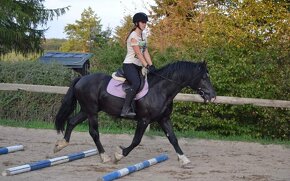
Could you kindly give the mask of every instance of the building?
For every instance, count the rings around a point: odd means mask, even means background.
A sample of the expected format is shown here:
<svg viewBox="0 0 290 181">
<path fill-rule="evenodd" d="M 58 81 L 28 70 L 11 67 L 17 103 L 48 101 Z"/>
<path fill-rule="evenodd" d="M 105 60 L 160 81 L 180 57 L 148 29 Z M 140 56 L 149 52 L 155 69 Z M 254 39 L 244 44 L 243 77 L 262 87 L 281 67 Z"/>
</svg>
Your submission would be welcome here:
<svg viewBox="0 0 290 181">
<path fill-rule="evenodd" d="M 61 52 L 46 52 L 44 55 L 39 58 L 39 61 L 43 63 L 51 63 L 55 62 L 59 64 L 63 65 L 74 70 L 82 75 L 85 75 L 89 74 L 90 63 L 89 59 L 94 55 L 91 53 L 79 53 Z"/>
</svg>

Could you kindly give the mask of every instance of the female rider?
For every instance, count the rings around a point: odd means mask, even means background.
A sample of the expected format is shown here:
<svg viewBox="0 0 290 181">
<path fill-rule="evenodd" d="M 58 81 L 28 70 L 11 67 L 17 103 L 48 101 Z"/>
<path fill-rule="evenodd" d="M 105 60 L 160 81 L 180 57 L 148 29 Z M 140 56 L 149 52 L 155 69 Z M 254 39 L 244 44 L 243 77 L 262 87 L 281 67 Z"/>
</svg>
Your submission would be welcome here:
<svg viewBox="0 0 290 181">
<path fill-rule="evenodd" d="M 139 75 L 139 71 L 141 71 L 143 65 L 149 72 L 149 73 L 155 70 L 155 68 L 152 64 L 152 61 L 148 51 L 147 44 L 147 40 L 146 36 L 143 32 L 146 27 L 146 24 L 148 20 L 148 16 L 142 12 L 134 14 L 133 19 L 134 27 L 129 34 L 126 40 L 127 46 L 127 54 L 123 63 L 123 68 L 125 76 L 131 87 L 127 90 L 124 104 L 121 113 L 121 117 L 133 118 L 136 114 L 132 108 L 132 102 L 140 86 L 141 82 Z"/>
</svg>

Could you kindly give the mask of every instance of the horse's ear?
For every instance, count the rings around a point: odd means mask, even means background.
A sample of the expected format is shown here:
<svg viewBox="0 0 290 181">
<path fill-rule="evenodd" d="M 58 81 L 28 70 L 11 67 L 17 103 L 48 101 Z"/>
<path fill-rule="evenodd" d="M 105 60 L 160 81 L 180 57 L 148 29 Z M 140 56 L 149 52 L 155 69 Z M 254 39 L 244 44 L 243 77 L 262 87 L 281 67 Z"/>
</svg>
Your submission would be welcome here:
<svg viewBox="0 0 290 181">
<path fill-rule="evenodd" d="M 201 66 L 205 68 L 207 67 L 207 63 L 204 59 L 201 63 Z"/>
</svg>

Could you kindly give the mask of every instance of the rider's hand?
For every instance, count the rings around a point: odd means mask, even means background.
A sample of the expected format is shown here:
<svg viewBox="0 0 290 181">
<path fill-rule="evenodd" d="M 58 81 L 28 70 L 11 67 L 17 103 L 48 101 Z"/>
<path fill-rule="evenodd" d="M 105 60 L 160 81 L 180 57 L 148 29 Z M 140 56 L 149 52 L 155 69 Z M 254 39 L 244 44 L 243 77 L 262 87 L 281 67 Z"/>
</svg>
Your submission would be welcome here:
<svg viewBox="0 0 290 181">
<path fill-rule="evenodd" d="M 142 67 L 141 71 L 143 76 L 146 76 L 147 75 L 149 71 L 146 67 Z"/>
<path fill-rule="evenodd" d="M 156 69 L 154 65 L 147 65 L 146 67 L 149 72 L 150 73 L 154 72 Z"/>
</svg>

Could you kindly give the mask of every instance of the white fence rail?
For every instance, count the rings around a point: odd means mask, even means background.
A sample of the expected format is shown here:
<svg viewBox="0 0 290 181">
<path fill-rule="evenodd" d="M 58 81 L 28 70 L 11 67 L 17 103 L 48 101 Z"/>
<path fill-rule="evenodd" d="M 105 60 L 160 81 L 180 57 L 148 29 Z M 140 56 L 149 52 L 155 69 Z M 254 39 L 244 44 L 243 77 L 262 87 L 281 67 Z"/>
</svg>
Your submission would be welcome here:
<svg viewBox="0 0 290 181">
<path fill-rule="evenodd" d="M 217 96 L 217 97 L 214 103 L 219 104 L 224 104 L 243 105 L 248 104 L 257 106 L 270 107 L 290 108 L 290 101 L 282 100 L 274 100 L 264 99 L 248 98 L 232 97 L 224 96 Z M 16 91 L 20 90 L 32 92 L 54 93 L 60 94 L 64 94 L 68 91 L 68 87 L 56 86 L 38 85 L 22 84 L 0 83 L 0 90 L 9 91 Z M 175 98 L 174 100 L 179 101 L 201 102 L 203 102 L 203 99 L 197 94 L 183 94 L 179 93 Z"/>
</svg>

